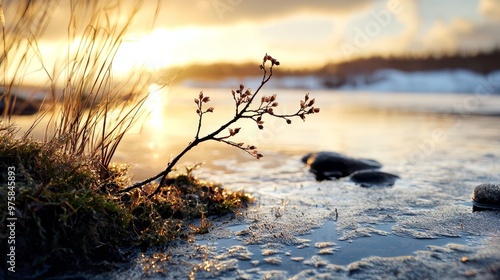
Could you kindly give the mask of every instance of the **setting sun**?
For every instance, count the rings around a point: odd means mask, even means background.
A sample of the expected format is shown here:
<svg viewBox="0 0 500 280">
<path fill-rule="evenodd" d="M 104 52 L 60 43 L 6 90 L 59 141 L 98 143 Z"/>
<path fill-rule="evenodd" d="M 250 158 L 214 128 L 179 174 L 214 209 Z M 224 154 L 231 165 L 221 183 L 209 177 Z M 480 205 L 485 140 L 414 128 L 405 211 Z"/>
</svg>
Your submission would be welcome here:
<svg viewBox="0 0 500 280">
<path fill-rule="evenodd" d="M 150 34 L 139 37 L 125 39 L 119 49 L 114 60 L 113 69 L 119 73 L 125 73 L 136 67 L 144 67 L 149 70 L 155 70 L 166 67 L 171 66 L 175 59 L 171 55 L 172 43 L 175 39 L 170 31 L 166 29 L 159 29 Z"/>
</svg>

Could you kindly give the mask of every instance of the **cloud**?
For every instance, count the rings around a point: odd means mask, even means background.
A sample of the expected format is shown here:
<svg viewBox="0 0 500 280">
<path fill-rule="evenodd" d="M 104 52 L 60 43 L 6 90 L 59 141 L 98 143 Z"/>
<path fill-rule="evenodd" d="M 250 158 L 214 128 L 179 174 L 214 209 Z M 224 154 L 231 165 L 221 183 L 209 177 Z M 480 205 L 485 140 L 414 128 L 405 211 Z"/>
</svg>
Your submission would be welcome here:
<svg viewBox="0 0 500 280">
<path fill-rule="evenodd" d="M 422 24 L 420 15 L 420 11 L 421 7 L 415 1 L 411 0 L 402 0 L 401 3 L 402 8 L 400 13 L 396 15 L 397 20 L 402 24 L 403 28 L 403 32 L 399 36 L 397 44 L 400 48 L 408 48 L 417 43 L 415 41 L 418 32 Z"/>
<path fill-rule="evenodd" d="M 479 4 L 479 10 L 484 16 L 493 21 L 500 21 L 500 1 L 496 0 L 481 0 Z"/>
<path fill-rule="evenodd" d="M 442 53 L 448 53 L 456 51 L 458 48 L 458 41 L 457 34 L 461 32 L 460 29 L 453 25 L 448 25 L 442 21 L 436 21 L 432 26 L 423 39 L 423 43 L 428 51 Z"/>
<path fill-rule="evenodd" d="M 297 14 L 303 14 L 327 16 L 334 18 L 341 18 L 371 6 L 375 0 L 353 0 L 349 1 L 335 0 L 314 0 L 310 1 L 292 0 L 276 0 L 272 1 L 262 0 L 190 0 L 178 1 L 144 0 L 142 8 L 137 15 L 131 29 L 137 33 L 143 33 L 147 26 L 151 25 L 156 14 L 155 26 L 159 27 L 176 28 L 186 26 L 199 27 L 232 25 L 240 23 L 261 23 L 269 21 L 278 21 L 284 18 L 288 18 Z M 52 19 L 45 34 L 46 39 L 64 38 L 67 33 L 67 27 L 70 17 L 69 1 L 61 1 L 59 6 L 52 11 L 51 15 Z M 118 16 L 123 20 L 128 20 L 132 5 L 137 1 L 125 1 L 114 8 L 120 7 L 122 14 Z M 81 19 L 88 12 L 79 8 L 77 16 Z M 106 2 L 93 2 L 101 5 Z"/>
<path fill-rule="evenodd" d="M 349 1 L 335 0 L 314 0 L 310 1 L 296 0 L 283 0 L 279 1 L 257 0 L 191 0 L 183 1 L 170 1 L 162 6 L 161 18 L 159 20 L 161 25 L 167 25 L 171 27 L 186 25 L 216 25 L 233 24 L 237 22 L 257 22 L 265 20 L 271 20 L 301 12 L 328 14 L 333 16 L 347 14 L 357 11 L 373 4 L 374 0 L 353 0 Z M 155 0 L 149 0 L 146 5 L 152 9 L 155 5 Z"/>
<path fill-rule="evenodd" d="M 500 33 L 497 31 L 500 30 L 500 22 L 495 24 L 482 23 L 474 26 L 469 30 L 461 32 L 457 34 L 457 38 L 462 49 L 467 50 L 475 51 L 480 50 L 489 50 L 496 47 L 497 49 L 500 45 Z"/>
<path fill-rule="evenodd" d="M 387 0 L 378 3 L 372 7 L 345 19 L 343 24 L 337 30 L 342 33 L 340 37 L 333 37 L 338 40 L 332 42 L 335 54 L 339 58 L 348 60 L 356 57 L 377 54 L 387 54 L 397 48 L 400 50 L 411 44 L 415 34 L 418 30 L 420 23 L 416 7 L 413 1 L 403 0 Z"/>
<path fill-rule="evenodd" d="M 179 64 L 183 61 L 198 61 L 211 62 L 228 59 L 249 60 L 268 51 L 284 60 L 299 64 L 321 63 L 346 57 L 343 47 L 346 43 L 355 47 L 354 55 L 388 54 L 393 55 L 413 53 L 446 52 L 469 50 L 474 51 L 489 49 L 500 45 L 500 21 L 494 21 L 500 18 L 500 1 L 484 0 L 477 2 L 473 0 L 462 0 L 460 5 L 453 0 L 434 1 L 392 0 L 314 0 L 310 1 L 288 0 L 275 0 L 271 1 L 257 0 L 192 0 L 178 1 L 144 0 L 144 5 L 134 22 L 133 32 L 125 36 L 125 41 L 144 40 L 144 35 L 150 34 L 157 41 L 144 45 L 142 51 L 147 51 L 150 44 L 169 53 L 167 60 Z M 48 27 L 44 41 L 56 45 L 55 39 L 66 39 L 69 18 L 68 1 L 60 1 L 61 7 L 52 11 L 52 24 Z M 129 5 L 136 1 L 121 1 L 121 13 L 114 16 L 123 21 L 128 20 Z M 160 7 L 155 27 L 165 29 L 165 33 L 146 30 L 153 20 L 158 3 Z M 389 17 L 381 15 L 393 4 L 400 6 L 399 12 L 393 12 Z M 85 11 L 78 10 L 78 18 L 85 18 Z M 361 40 L 360 31 L 369 39 Z M 9 3 L 18 3 L 13 0 L 3 0 Z M 361 41 L 368 41 L 363 44 L 355 44 Z M 105 3 L 101 0 L 93 3 Z"/>
<path fill-rule="evenodd" d="M 441 21 L 437 21 L 425 35 L 423 39 L 424 44 L 427 50 L 432 52 L 447 53 L 455 52 L 459 51 L 464 52 L 474 52 L 491 49 L 491 48 L 500 46 L 500 34 L 495 31 L 500 29 L 500 24 L 481 23 L 477 23 L 460 18 L 456 18 L 447 24 Z"/>
<path fill-rule="evenodd" d="M 140 10 L 134 18 L 132 26 L 136 26 L 131 29 L 144 31 L 147 26 L 151 26 L 154 15 L 154 9 L 152 9 L 150 4 L 141 6 L 139 1 L 128 1 L 121 5 L 116 4 L 121 0 L 109 1 L 92 1 L 88 0 L 82 1 L 71 1 L 67 0 L 60 1 L 49 10 L 50 21 L 43 35 L 43 40 L 65 40 L 68 36 L 68 31 L 82 33 L 90 22 L 95 25 L 92 27 L 97 27 L 109 29 L 116 23 L 117 30 L 127 25 L 131 18 L 135 8 L 139 7 L 143 7 L 149 10 Z M 9 8 L 15 7 L 18 3 L 14 2 L 7 1 Z M 42 5 L 48 5 L 43 1 L 37 1 Z M 74 3 L 73 8 L 70 3 Z M 96 23 L 100 26 L 95 26 Z"/>
</svg>

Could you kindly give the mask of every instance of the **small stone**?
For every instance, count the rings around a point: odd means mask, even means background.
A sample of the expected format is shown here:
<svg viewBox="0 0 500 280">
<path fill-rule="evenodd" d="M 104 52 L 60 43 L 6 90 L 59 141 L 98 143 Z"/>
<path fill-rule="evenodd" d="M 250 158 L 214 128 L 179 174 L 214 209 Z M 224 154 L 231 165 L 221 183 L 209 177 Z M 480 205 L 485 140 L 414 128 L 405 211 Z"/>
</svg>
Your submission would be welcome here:
<svg viewBox="0 0 500 280">
<path fill-rule="evenodd" d="M 485 183 L 477 186 L 475 188 L 472 195 L 473 205 L 473 211 L 490 210 L 500 210 L 500 184 Z"/>
<path fill-rule="evenodd" d="M 350 177 L 351 181 L 355 182 L 355 183 L 367 188 L 372 187 L 384 187 L 393 186 L 396 180 L 401 178 L 399 176 L 388 173 L 375 170 L 361 170 L 353 173 Z"/>
</svg>

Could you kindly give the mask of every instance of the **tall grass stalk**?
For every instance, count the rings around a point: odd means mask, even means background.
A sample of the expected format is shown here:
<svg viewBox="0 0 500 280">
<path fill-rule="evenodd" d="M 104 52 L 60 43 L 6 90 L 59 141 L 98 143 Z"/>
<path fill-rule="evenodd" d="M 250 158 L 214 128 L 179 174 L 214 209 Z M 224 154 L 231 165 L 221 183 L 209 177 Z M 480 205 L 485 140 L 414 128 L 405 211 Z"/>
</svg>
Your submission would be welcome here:
<svg viewBox="0 0 500 280">
<path fill-rule="evenodd" d="M 68 27 L 68 46 L 66 64 L 61 81 L 63 85 L 62 95 L 53 94 L 52 99 L 57 101 L 52 113 L 47 131 L 52 131 L 49 135 L 54 139 L 63 139 L 65 151 L 72 154 L 88 154 L 93 158 L 97 157 L 105 171 L 122 138 L 139 116 L 144 112 L 143 107 L 147 96 L 138 97 L 140 92 L 148 85 L 148 78 L 138 72 L 132 75 L 126 84 L 114 84 L 112 77 L 112 68 L 114 59 L 125 35 L 142 4 L 142 1 L 136 1 L 127 15 L 125 15 L 126 21 L 122 23 L 110 20 L 121 16 L 115 6 L 116 1 L 96 2 L 89 4 L 78 1 L 71 1 L 71 18 Z M 78 21 L 83 9 L 88 17 L 88 21 L 81 24 Z M 83 25 L 83 31 L 78 30 Z"/>
<path fill-rule="evenodd" d="M 38 49 L 38 43 L 50 19 L 49 11 L 57 1 L 21 1 L 25 7 L 16 9 L 17 21 L 12 27 L 9 21 L 2 25 L 4 37 L 10 37 L 3 43 L 4 53 L 1 62 L 5 74 L 3 79 L 8 99 L 13 98 L 11 87 L 23 84 L 22 75 L 31 56 L 39 59 L 41 67 L 47 76 L 47 84 L 51 87 L 45 103 L 51 103 L 47 110 L 41 112 L 23 137 L 31 137 L 33 130 L 43 122 L 45 126 L 44 142 L 56 141 L 62 144 L 63 151 L 71 155 L 80 156 L 84 155 L 98 162 L 104 175 L 117 148 L 126 133 L 139 118 L 146 113 L 145 103 L 148 97 L 145 91 L 152 80 L 147 72 L 139 67 L 135 68 L 122 83 L 113 77 L 113 63 L 117 53 L 126 35 L 143 4 L 142 0 L 124 2 L 119 0 L 89 1 L 70 0 L 66 7 L 69 11 L 69 21 L 67 25 L 67 43 L 65 55 L 54 65 L 63 65 L 59 68 L 48 69 Z M 9 62 L 9 57 L 21 57 L 21 64 Z M 3 117 L 10 118 L 11 108 L 4 108 Z M 8 1 L 9 8 L 11 11 L 18 1 Z M 8 77 L 6 73 L 15 73 Z M 159 15 L 157 10 L 153 16 Z"/>
<path fill-rule="evenodd" d="M 14 112 L 14 106 L 16 102 L 16 97 L 12 94 L 14 89 L 23 83 L 25 77 L 28 73 L 28 67 L 35 59 L 41 59 L 36 55 L 40 53 L 38 48 L 37 41 L 44 33 L 50 20 L 50 12 L 56 4 L 56 1 L 46 1 L 36 0 L 30 1 L 0 0 L 0 20 L 2 36 L 2 44 L 1 42 L 2 53 L 0 56 L 0 80 L 2 84 L 2 88 L 0 94 L 0 100 L 3 100 L 4 105 L 1 113 L 4 120 L 11 121 L 11 116 Z"/>
</svg>

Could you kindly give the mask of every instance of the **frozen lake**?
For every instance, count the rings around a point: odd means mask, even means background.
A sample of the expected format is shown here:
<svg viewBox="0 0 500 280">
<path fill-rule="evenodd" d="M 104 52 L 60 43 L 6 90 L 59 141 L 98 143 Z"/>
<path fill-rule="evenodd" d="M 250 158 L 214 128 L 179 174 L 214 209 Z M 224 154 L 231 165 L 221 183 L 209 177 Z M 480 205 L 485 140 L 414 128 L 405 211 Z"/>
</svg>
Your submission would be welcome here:
<svg viewBox="0 0 500 280">
<path fill-rule="evenodd" d="M 474 277 L 494 280 L 500 272 L 500 212 L 472 212 L 471 196 L 473 188 L 482 183 L 500 183 L 500 96 L 485 94 L 424 94 L 339 92 L 318 90 L 309 92 L 322 112 L 307 117 L 306 123 L 297 118 L 290 126 L 282 120 L 267 119 L 263 132 L 250 122 L 241 125 L 238 141 L 257 146 L 264 157 L 258 161 L 239 150 L 216 142 L 197 147 L 188 154 L 184 163 L 205 162 L 196 173 L 199 178 L 220 182 L 229 190 L 243 189 L 258 199 L 257 203 L 231 217 L 209 218 L 214 226 L 209 234 L 195 236 L 191 242 L 177 242 L 160 251 L 155 249 L 139 254 L 131 263 L 95 278 L 168 278 L 285 279 L 324 278 L 391 279 L 419 278 L 450 279 Z M 149 119 L 127 136 L 115 157 L 116 161 L 133 163 L 134 179 L 141 180 L 159 172 L 194 137 L 197 121 L 193 99 L 199 93 L 198 89 L 174 87 L 162 93 L 162 98 L 154 102 Z M 384 165 L 381 170 L 401 176 L 391 188 L 363 188 L 346 179 L 317 182 L 300 160 L 304 154 L 317 151 L 334 151 L 354 157 L 375 159 Z M 218 127 L 234 113 L 230 89 L 210 89 L 203 92 L 212 98 L 210 105 L 215 108 L 213 115 L 207 115 L 202 135 Z M 267 95 L 278 94 L 279 112 L 295 112 L 306 91 L 270 89 L 262 92 Z"/>
</svg>

